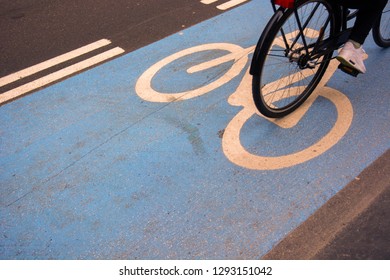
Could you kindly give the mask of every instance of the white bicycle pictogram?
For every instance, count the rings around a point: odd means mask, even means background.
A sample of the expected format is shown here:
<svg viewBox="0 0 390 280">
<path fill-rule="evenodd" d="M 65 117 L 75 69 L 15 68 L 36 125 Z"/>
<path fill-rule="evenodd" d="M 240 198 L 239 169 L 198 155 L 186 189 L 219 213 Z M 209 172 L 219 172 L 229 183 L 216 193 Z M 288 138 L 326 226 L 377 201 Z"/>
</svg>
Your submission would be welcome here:
<svg viewBox="0 0 390 280">
<path fill-rule="evenodd" d="M 325 86 L 337 69 L 337 63 L 334 59 L 329 65 L 327 71 L 316 89 L 300 108 L 284 118 L 278 119 L 269 119 L 258 113 L 251 97 L 251 78 L 248 69 L 236 90 L 228 99 L 229 104 L 233 106 L 243 106 L 242 110 L 231 120 L 225 129 L 222 139 L 222 146 L 225 156 L 233 163 L 245 168 L 257 170 L 272 170 L 290 167 L 310 160 L 322 154 L 334 146 L 347 132 L 352 122 L 353 116 L 352 104 L 346 96 L 338 90 Z M 180 51 L 165 58 L 153 65 L 144 72 L 137 81 L 135 89 L 137 94 L 144 100 L 152 102 L 178 102 L 201 96 L 208 93 L 229 82 L 240 74 L 247 65 L 249 54 L 254 51 L 254 46 L 247 48 L 243 48 L 237 45 L 228 43 L 214 43 L 196 46 Z M 240 140 L 241 131 L 246 122 L 255 115 L 262 117 L 285 129 L 291 128 L 298 124 L 318 96 L 322 96 L 333 103 L 337 111 L 337 119 L 329 132 L 315 143 L 297 152 L 279 156 L 264 156 L 251 153 L 244 148 Z M 153 88 L 152 81 L 156 74 L 165 67 L 181 58 L 204 51 L 223 51 L 229 53 L 186 69 L 188 74 L 200 72 L 230 61 L 231 63 L 225 74 L 210 83 L 188 91 L 178 92 L 159 92 Z M 273 90 L 278 80 L 265 86 L 264 90 Z M 283 99 L 282 95 L 272 101 L 276 102 Z M 298 81 L 302 75 L 293 78 Z"/>
</svg>

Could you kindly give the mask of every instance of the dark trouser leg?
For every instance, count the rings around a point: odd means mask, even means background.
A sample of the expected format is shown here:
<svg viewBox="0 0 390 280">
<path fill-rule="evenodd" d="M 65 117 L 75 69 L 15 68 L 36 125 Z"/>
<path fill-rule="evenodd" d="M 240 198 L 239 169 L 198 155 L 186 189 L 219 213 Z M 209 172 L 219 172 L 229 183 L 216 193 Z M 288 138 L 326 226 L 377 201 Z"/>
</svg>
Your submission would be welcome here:
<svg viewBox="0 0 390 280">
<path fill-rule="evenodd" d="M 388 1 L 389 0 L 339 0 L 342 4 L 350 8 L 359 9 L 354 27 L 350 36 L 350 39 L 358 43 L 363 44 L 369 33 Z"/>
</svg>

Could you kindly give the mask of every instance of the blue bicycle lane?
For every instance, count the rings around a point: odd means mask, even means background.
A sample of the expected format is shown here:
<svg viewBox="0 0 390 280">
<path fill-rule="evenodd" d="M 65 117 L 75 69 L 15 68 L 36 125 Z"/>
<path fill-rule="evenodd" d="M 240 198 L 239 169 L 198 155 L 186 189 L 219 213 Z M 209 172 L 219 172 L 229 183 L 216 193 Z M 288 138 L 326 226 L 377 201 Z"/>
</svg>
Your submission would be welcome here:
<svg viewBox="0 0 390 280">
<path fill-rule="evenodd" d="M 249 168 L 231 160 L 223 150 L 223 140 L 230 122 L 242 111 L 244 107 L 229 103 L 229 98 L 242 84 L 248 64 L 236 77 L 207 93 L 194 98 L 157 102 L 145 100 L 136 93 L 136 84 L 141 75 L 154 64 L 171 55 L 192 47 L 212 43 L 230 43 L 246 48 L 253 46 L 271 13 L 269 3 L 251 2 L 160 41 L 0 107 L 1 156 L 0 161 L 1 203 L 1 232 L 0 255 L 2 259 L 259 259 L 285 236 L 299 225 L 390 147 L 389 80 L 389 51 L 376 47 L 370 37 L 365 47 L 370 57 L 366 62 L 369 72 L 355 79 L 337 71 L 326 85 L 342 93 L 348 98 L 353 109 L 351 122 L 346 131 L 328 150 L 308 160 L 282 168 Z M 332 102 L 320 95 L 296 126 L 283 128 L 255 114 L 246 121 L 240 131 L 239 141 L 249 153 L 276 158 L 306 149 L 328 134 L 339 118 L 339 113 Z M 228 62 L 194 74 L 187 74 L 186 68 L 227 52 L 209 50 L 180 58 L 158 71 L 152 80 L 152 87 L 159 92 L 180 92 L 202 86 L 220 78 L 232 64 Z"/>
</svg>

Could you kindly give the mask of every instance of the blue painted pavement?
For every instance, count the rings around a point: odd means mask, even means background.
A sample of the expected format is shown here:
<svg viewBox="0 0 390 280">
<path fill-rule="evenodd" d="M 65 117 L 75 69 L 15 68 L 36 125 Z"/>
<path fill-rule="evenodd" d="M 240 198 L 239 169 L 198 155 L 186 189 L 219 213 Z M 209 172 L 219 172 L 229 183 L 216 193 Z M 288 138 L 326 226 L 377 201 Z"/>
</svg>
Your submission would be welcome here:
<svg viewBox="0 0 390 280">
<path fill-rule="evenodd" d="M 326 85 L 343 93 L 353 106 L 352 122 L 341 139 L 325 152 L 309 160 L 289 167 L 271 170 L 248 168 L 231 161 L 223 152 L 224 130 L 243 107 L 229 104 L 228 100 L 241 83 L 248 65 L 227 83 L 200 96 L 177 101 L 155 102 L 142 99 L 134 90 L 139 77 L 154 64 L 173 54 L 192 47 L 212 43 L 230 43 L 246 48 L 254 45 L 271 12 L 268 1 L 252 1 L 247 4 L 141 49 L 0 107 L 0 150 L 1 218 L 0 257 L 5 259 L 249 259 L 261 257 L 390 147 L 389 80 L 389 51 L 376 47 L 370 37 L 365 47 L 370 56 L 366 63 L 369 72 L 356 79 L 337 71 Z M 276 157 L 297 152 L 316 142 L 331 130 L 338 116 L 335 106 L 326 98 L 320 96 L 297 125 L 291 128 L 282 128 L 257 115 L 251 116 L 241 129 L 239 141 L 250 153 Z M 188 74 L 184 69 L 228 52 L 219 50 L 201 52 L 180 58 L 164 67 L 152 80 L 152 87 L 160 92 L 185 92 L 219 79 L 233 63 L 228 62 L 194 74 Z"/>
</svg>

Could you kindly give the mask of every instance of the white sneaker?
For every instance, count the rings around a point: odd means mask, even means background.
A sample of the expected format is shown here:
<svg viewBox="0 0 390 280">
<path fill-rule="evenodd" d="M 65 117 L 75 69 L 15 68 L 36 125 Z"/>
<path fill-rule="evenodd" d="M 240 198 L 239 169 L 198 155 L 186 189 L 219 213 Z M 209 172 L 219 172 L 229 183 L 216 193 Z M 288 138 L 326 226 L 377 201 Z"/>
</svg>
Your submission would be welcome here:
<svg viewBox="0 0 390 280">
<path fill-rule="evenodd" d="M 363 60 L 367 58 L 367 54 L 365 52 L 361 47 L 357 49 L 356 49 L 352 43 L 353 42 L 347 42 L 341 50 L 338 55 L 337 58 L 341 63 L 358 71 L 361 73 L 365 73 L 366 71 L 365 64 L 364 66 Z"/>
</svg>

